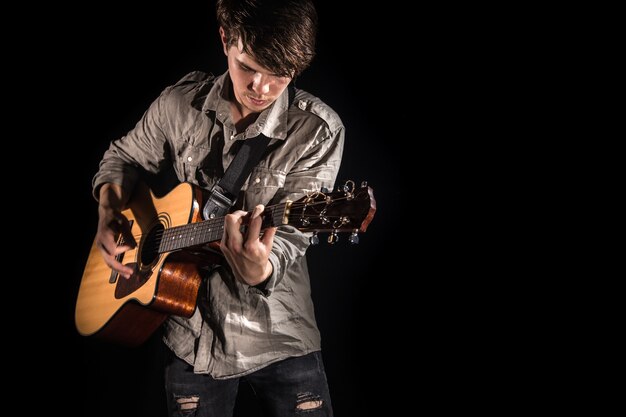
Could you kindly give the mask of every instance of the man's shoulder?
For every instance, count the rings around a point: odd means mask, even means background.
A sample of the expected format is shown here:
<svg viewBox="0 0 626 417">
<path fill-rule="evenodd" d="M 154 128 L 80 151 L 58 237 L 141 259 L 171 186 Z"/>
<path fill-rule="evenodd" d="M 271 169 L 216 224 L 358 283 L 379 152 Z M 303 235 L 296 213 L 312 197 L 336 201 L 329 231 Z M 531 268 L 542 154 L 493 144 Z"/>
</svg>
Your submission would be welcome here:
<svg viewBox="0 0 626 417">
<path fill-rule="evenodd" d="M 192 71 L 187 74 L 171 85 L 165 91 L 165 99 L 168 104 L 180 109 L 182 104 L 189 105 L 200 110 L 207 96 L 218 78 L 212 74 L 201 71 Z"/>
<path fill-rule="evenodd" d="M 327 125 L 331 132 L 334 132 L 344 126 L 338 114 L 327 104 L 318 97 L 306 91 L 297 89 L 296 90 L 292 106 L 292 111 L 299 112 L 303 112 L 317 116 L 322 121 Z"/>
<path fill-rule="evenodd" d="M 212 74 L 201 71 L 192 71 L 184 76 L 175 83 L 169 87 L 170 89 L 180 94 L 185 94 L 199 90 L 206 86 L 211 87 L 215 81 L 217 77 Z"/>
<path fill-rule="evenodd" d="M 201 71 L 192 71 L 187 74 L 174 84 L 174 86 L 178 86 L 191 85 L 215 80 L 215 75 Z"/>
</svg>

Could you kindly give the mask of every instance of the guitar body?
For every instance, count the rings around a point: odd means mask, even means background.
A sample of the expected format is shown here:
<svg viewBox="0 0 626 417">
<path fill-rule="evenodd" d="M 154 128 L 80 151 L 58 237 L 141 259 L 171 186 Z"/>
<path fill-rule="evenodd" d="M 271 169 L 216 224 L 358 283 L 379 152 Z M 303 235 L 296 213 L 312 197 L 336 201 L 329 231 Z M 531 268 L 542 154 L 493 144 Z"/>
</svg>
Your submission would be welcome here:
<svg viewBox="0 0 626 417">
<path fill-rule="evenodd" d="M 158 253 L 153 245 L 154 238 L 167 229 L 201 220 L 200 214 L 201 190 L 183 182 L 162 198 L 156 197 L 144 184 L 139 184 L 123 214 L 130 220 L 132 233 L 137 242 L 137 246 L 121 255 L 121 263 L 135 267 L 136 272 L 127 280 L 106 266 L 94 239 L 85 267 L 78 294 L 75 315 L 75 321 L 78 332 L 85 336 L 94 336 L 125 345 L 135 346 L 144 342 L 163 322 L 171 314 L 188 317 L 195 311 L 197 294 L 201 283 L 200 269 L 219 260 L 219 256 L 210 256 L 208 252 L 192 251 L 179 251 L 168 253 Z"/>
</svg>

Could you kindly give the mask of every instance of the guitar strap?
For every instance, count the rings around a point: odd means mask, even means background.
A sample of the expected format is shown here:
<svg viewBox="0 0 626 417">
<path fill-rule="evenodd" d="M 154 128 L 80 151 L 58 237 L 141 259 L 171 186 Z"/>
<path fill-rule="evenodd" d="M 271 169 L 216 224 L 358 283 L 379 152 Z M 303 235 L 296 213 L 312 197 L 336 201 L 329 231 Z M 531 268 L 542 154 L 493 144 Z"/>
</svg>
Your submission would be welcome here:
<svg viewBox="0 0 626 417">
<path fill-rule="evenodd" d="M 204 219 L 209 219 L 226 215 L 228 211 L 235 202 L 240 189 L 253 168 L 259 161 L 270 140 L 271 139 L 261 133 L 257 137 L 246 139 L 233 160 L 229 165 L 223 177 L 212 188 L 203 210 L 203 215 Z"/>
<path fill-rule="evenodd" d="M 228 211 L 235 202 L 238 194 L 243 184 L 253 168 L 259 162 L 264 151 L 269 143 L 270 139 L 261 133 L 253 138 L 246 139 L 233 160 L 228 167 L 224 175 L 218 183 L 212 187 L 210 194 L 203 210 L 203 217 L 205 220 L 226 215 Z M 288 106 L 290 107 L 295 98 L 295 90 L 294 83 L 288 84 Z"/>
</svg>

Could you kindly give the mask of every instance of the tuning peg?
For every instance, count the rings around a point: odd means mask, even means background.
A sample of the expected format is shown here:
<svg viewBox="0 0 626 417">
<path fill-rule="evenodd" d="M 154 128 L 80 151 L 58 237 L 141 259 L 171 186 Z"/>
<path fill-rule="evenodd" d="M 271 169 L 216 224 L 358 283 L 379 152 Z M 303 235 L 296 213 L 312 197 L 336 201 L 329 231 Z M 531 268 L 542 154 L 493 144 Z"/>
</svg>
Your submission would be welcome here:
<svg viewBox="0 0 626 417">
<path fill-rule="evenodd" d="M 354 232 L 350 234 L 349 238 L 349 242 L 352 244 L 357 244 L 359 243 L 359 239 L 358 232 Z"/>
<path fill-rule="evenodd" d="M 338 240 L 339 239 L 336 231 L 334 229 L 329 236 L 327 240 L 329 244 L 335 244 Z"/>
<path fill-rule="evenodd" d="M 317 232 L 314 232 L 312 236 L 309 239 L 311 245 L 315 245 L 319 244 L 319 238 L 317 234 Z"/>
</svg>

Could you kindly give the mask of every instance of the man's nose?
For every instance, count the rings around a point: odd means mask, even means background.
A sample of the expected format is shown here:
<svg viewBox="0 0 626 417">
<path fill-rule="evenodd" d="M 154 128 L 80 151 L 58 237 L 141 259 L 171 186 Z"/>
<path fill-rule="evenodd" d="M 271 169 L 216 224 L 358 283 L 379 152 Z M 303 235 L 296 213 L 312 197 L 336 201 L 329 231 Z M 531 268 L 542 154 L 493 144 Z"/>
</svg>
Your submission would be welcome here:
<svg viewBox="0 0 626 417">
<path fill-rule="evenodd" d="M 251 86 L 252 89 L 256 94 L 261 95 L 268 94 L 271 80 L 271 77 L 262 74 L 258 72 L 254 74 Z"/>
</svg>

